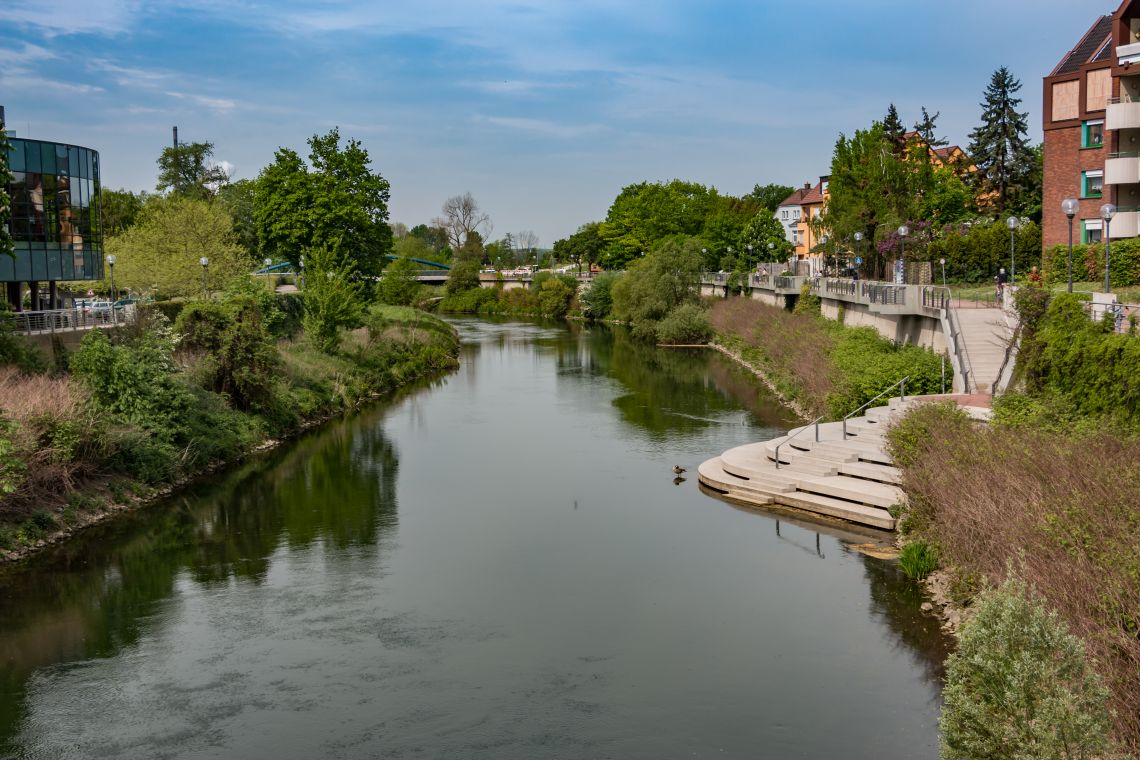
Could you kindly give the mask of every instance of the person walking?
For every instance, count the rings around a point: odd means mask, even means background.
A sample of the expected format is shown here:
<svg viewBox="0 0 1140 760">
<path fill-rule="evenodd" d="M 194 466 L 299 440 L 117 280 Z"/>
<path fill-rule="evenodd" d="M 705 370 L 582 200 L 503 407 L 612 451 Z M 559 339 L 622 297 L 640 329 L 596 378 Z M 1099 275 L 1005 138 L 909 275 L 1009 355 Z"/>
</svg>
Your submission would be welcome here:
<svg viewBox="0 0 1140 760">
<path fill-rule="evenodd" d="M 1004 267 L 1000 267 L 996 280 L 997 284 L 996 289 L 996 295 L 999 300 L 1003 299 L 1005 286 L 1009 280 L 1008 274 Z"/>
</svg>

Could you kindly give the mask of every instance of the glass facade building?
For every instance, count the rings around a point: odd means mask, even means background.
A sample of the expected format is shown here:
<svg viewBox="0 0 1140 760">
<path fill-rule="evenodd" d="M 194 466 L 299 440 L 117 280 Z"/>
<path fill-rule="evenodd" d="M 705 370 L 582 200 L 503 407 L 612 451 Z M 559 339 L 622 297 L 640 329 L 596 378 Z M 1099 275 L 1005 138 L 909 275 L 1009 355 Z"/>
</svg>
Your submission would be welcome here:
<svg viewBox="0 0 1140 760">
<path fill-rule="evenodd" d="M 11 148 L 7 158 L 13 180 L 8 189 L 11 200 L 10 230 L 14 241 L 15 257 L 0 256 L 0 283 L 53 283 L 63 280 L 100 280 L 104 277 L 103 244 L 100 207 L 100 172 L 98 152 L 87 148 L 57 143 L 9 137 Z"/>
</svg>

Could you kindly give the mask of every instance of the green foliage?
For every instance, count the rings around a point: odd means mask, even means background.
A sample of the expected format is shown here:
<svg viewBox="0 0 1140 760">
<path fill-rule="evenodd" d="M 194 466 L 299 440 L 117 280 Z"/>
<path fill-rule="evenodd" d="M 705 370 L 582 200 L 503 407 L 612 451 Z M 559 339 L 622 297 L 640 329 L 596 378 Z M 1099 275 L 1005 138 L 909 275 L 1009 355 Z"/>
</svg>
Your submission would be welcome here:
<svg viewBox="0 0 1140 760">
<path fill-rule="evenodd" d="M 1140 284 L 1140 239 L 1130 238 L 1112 241 L 1110 252 L 1109 272 L 1111 287 L 1117 288 Z M 1073 281 L 1103 283 L 1104 276 L 1105 248 L 1102 243 L 1073 245 Z M 1068 282 L 1068 245 L 1060 245 L 1047 250 L 1042 262 L 1042 274 L 1048 284 L 1056 284 Z"/>
<path fill-rule="evenodd" d="M 707 342 L 712 337 L 712 329 L 709 323 L 707 312 L 700 304 L 692 303 L 685 303 L 675 308 L 656 325 L 656 339 L 659 343 L 668 344 L 695 344 Z"/>
<path fill-rule="evenodd" d="M 234 240 L 243 251 L 248 262 L 253 263 L 259 261 L 259 245 L 255 215 L 257 184 L 255 180 L 243 179 L 222 186 L 218 191 L 216 199 L 223 207 L 232 220 L 232 228 Z"/>
<path fill-rule="evenodd" d="M 1109 751 L 1108 691 L 1087 660 L 1083 646 L 1054 612 L 1047 612 L 1041 600 L 1020 581 L 1012 577 L 999 588 L 983 595 L 972 618 L 963 626 L 957 651 L 948 657 L 943 712 L 940 720 L 942 757 L 1101 758 Z"/>
<path fill-rule="evenodd" d="M 220 302 L 203 302 L 190 304 L 181 314 L 175 325 L 175 331 L 180 337 L 179 350 L 199 354 L 200 369 L 206 389 L 225 395 L 234 407 L 245 411 L 267 408 L 272 397 L 277 359 L 276 350 L 264 317 L 263 306 L 251 296 L 235 296 Z"/>
<path fill-rule="evenodd" d="M 306 250 L 306 274 L 304 286 L 304 328 L 307 336 L 322 352 L 333 353 L 339 348 L 339 330 L 359 325 L 364 309 L 365 284 L 360 281 L 353 261 L 344 259 L 324 245 Z"/>
<path fill-rule="evenodd" d="M 855 328 L 841 328 L 838 339 L 832 352 L 832 359 L 842 379 L 836 390 L 829 394 L 827 401 L 829 412 L 833 418 L 840 418 L 907 377 L 906 392 L 913 395 L 941 393 L 941 357 L 929 349 L 910 345 L 896 344 L 880 336 L 872 327 Z M 897 389 L 889 395 L 899 395 Z"/>
<path fill-rule="evenodd" d="M 470 290 L 480 288 L 479 271 L 479 261 L 469 259 L 455 262 L 449 273 L 445 291 L 449 295 L 453 295 Z"/>
<path fill-rule="evenodd" d="M 952 436 L 968 429 L 971 425 L 970 418 L 953 402 L 925 403 L 919 408 L 910 412 L 888 429 L 887 436 L 889 452 L 897 466 L 904 469 L 919 461 L 924 452 L 926 443 L 936 437 Z"/>
<path fill-rule="evenodd" d="M 222 290 L 236 279 L 247 277 L 250 263 L 234 238 L 232 220 L 220 204 L 185 196 L 173 196 L 168 198 L 154 197 L 148 200 L 135 224 L 124 232 L 105 241 L 107 252 L 118 256 L 114 271 L 116 287 L 163 298 L 180 297 L 200 297 L 203 291 L 203 269 L 198 260 L 203 256 L 208 259 L 207 285 L 210 290 Z"/>
<path fill-rule="evenodd" d="M 794 192 L 794 187 L 777 184 L 768 184 L 763 186 L 756 184 L 751 192 L 744 198 L 755 203 L 770 214 L 775 212 L 779 205 Z"/>
<path fill-rule="evenodd" d="M 916 580 L 923 580 L 938 568 L 938 554 L 935 548 L 923 541 L 914 541 L 905 545 L 900 552 L 899 563 L 902 570 L 910 578 Z"/>
<path fill-rule="evenodd" d="M 182 143 L 164 149 L 157 161 L 159 168 L 158 182 L 156 189 L 161 193 L 169 191 L 173 195 L 198 200 L 206 200 L 213 197 L 220 186 L 228 181 L 226 171 L 212 162 L 213 144 L 209 142 Z"/>
<path fill-rule="evenodd" d="M 696 303 L 699 299 L 699 285 L 702 266 L 702 257 L 699 240 L 692 238 L 674 238 L 664 242 L 645 257 L 630 266 L 628 272 L 612 288 L 613 314 L 616 318 L 630 322 L 635 336 L 656 339 L 656 323 L 677 307 L 686 303 Z"/>
<path fill-rule="evenodd" d="M 500 295 L 497 289 L 476 287 L 451 293 L 443 298 L 438 307 L 440 311 L 444 312 L 473 314 L 487 311 L 490 306 L 499 302 Z M 504 291 L 502 298 L 507 298 L 509 293 L 521 293 L 525 295 L 528 291 Z"/>
<path fill-rule="evenodd" d="M 597 320 L 604 320 L 610 316 L 613 304 L 612 291 L 620 276 L 612 272 L 604 272 L 593 278 L 581 298 L 584 308 L 585 316 L 590 319 Z"/>
<path fill-rule="evenodd" d="M 738 249 L 743 257 L 742 261 L 746 269 L 751 270 L 758 261 L 771 262 L 787 261 L 793 250 L 791 243 L 787 240 L 783 226 L 770 211 L 765 210 L 759 213 L 749 221 L 740 238 Z"/>
<path fill-rule="evenodd" d="M 392 233 L 388 221 L 389 182 L 380 175 L 369 170 L 370 158 L 360 142 L 350 138 L 342 149 L 339 130 L 335 128 L 324 136 L 314 135 L 309 139 L 309 166 L 293 151 L 282 147 L 275 155 L 275 161 L 261 172 L 257 181 L 254 214 L 256 231 L 263 255 L 298 265 L 302 254 L 311 249 L 322 248 L 336 250 L 352 260 L 356 277 L 362 279 L 378 276 L 386 264 L 386 256 L 392 249 Z"/>
<path fill-rule="evenodd" d="M 117 191 L 102 187 L 100 194 L 100 206 L 103 234 L 108 237 L 120 234 L 131 227 L 142 213 L 147 196 L 145 192 L 136 194 L 123 188 Z"/>
<path fill-rule="evenodd" d="M 8 189 L 12 181 L 12 175 L 9 167 L 10 141 L 7 135 L 5 122 L 0 121 L 0 255 L 7 256 L 14 256 L 14 250 L 13 239 L 10 232 L 11 208 L 11 199 Z"/>
<path fill-rule="evenodd" d="M 23 480 L 27 469 L 25 462 L 20 457 L 13 439 L 17 426 L 15 422 L 0 417 L 0 494 L 10 494 L 16 491 Z"/>
<path fill-rule="evenodd" d="M 1027 389 L 1031 393 L 1052 392 L 1064 398 L 1080 414 L 1098 416 L 1114 416 L 1133 422 L 1140 420 L 1140 342 L 1132 335 L 1113 333 L 1111 314 L 1106 321 L 1093 322 L 1085 312 L 1082 301 L 1073 294 L 1059 293 L 1052 296 L 1047 309 L 1036 330 L 1027 330 L 1022 340 L 1028 349 L 1021 358 Z"/>
<path fill-rule="evenodd" d="M 950 228 L 928 245 L 927 258 L 936 262 L 941 258 L 946 258 L 946 277 L 951 281 L 992 284 L 1001 266 L 1009 271 L 1011 265 L 1010 234 L 1004 218 L 991 222 L 977 223 L 968 227 Z M 1039 225 L 1030 221 L 1024 221 L 1014 234 L 1014 249 L 1016 256 L 1016 270 L 1020 279 L 1028 273 L 1030 268 L 1040 262 L 1042 233 Z"/>
<path fill-rule="evenodd" d="M 0 306 L 0 365 L 15 366 L 25 373 L 34 374 L 42 373 L 46 369 L 42 355 L 35 347 L 28 338 L 15 332 L 10 310 L 6 301 L 1 301 Z"/>
<path fill-rule="evenodd" d="M 573 234 L 568 238 L 554 242 L 553 253 L 558 260 L 574 262 L 579 269 L 600 262 L 607 242 L 600 234 L 601 224 L 597 222 L 592 222 L 583 225 Z"/>
<path fill-rule="evenodd" d="M 576 287 L 570 287 L 563 281 L 557 278 L 548 278 L 538 286 L 538 297 L 540 312 L 543 316 L 559 319 L 565 317 L 569 310 L 571 302 L 576 292 Z"/>
<path fill-rule="evenodd" d="M 415 304 L 422 289 L 416 277 L 421 266 L 407 258 L 401 258 L 388 265 L 378 285 L 378 298 L 382 304 L 409 306 Z"/>
<path fill-rule="evenodd" d="M 804 282 L 801 286 L 799 295 L 794 308 L 795 313 L 804 314 L 821 314 L 821 301 L 820 297 L 812 293 L 811 282 Z"/>
</svg>

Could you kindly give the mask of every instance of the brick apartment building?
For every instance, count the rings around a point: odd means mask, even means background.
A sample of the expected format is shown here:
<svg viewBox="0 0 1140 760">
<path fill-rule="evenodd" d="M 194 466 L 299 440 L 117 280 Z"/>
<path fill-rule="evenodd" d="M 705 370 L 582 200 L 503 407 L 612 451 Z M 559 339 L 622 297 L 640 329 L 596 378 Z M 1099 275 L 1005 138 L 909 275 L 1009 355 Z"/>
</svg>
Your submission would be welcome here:
<svg viewBox="0 0 1140 760">
<path fill-rule="evenodd" d="M 1079 210 L 1074 218 L 1074 242 L 1099 242 L 1104 236 L 1099 210 L 1104 203 L 1114 203 L 1119 209 L 1110 226 L 1112 239 L 1140 236 L 1140 46 L 1140 0 L 1125 0 L 1114 13 L 1097 19 L 1077 44 L 1044 80 L 1044 136 L 1043 241 L 1045 248 L 1068 242 L 1068 221 L 1060 206 L 1067 197 L 1079 200 Z"/>
</svg>

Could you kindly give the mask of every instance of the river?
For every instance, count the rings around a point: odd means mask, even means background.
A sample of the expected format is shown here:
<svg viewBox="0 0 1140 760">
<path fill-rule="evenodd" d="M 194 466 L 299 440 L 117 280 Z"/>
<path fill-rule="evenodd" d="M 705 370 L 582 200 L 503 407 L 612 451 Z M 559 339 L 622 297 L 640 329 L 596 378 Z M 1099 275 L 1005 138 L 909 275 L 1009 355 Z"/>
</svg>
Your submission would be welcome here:
<svg viewBox="0 0 1140 760">
<path fill-rule="evenodd" d="M 644 347 L 607 328 L 456 320 L 464 340 L 460 370 L 306 436 L 158 504 L 103 525 L 29 564 L 0 574 L 0 757 L 37 759 L 592 758 L 935 758 L 943 641 L 935 622 L 919 614 L 920 596 L 891 563 L 852 550 L 861 532 L 736 507 L 699 490 L 694 473 L 699 461 L 735 445 L 775 435 L 795 422 L 751 377 L 715 352 Z M 687 480 L 674 481 L 673 465 L 688 467 Z"/>
</svg>

